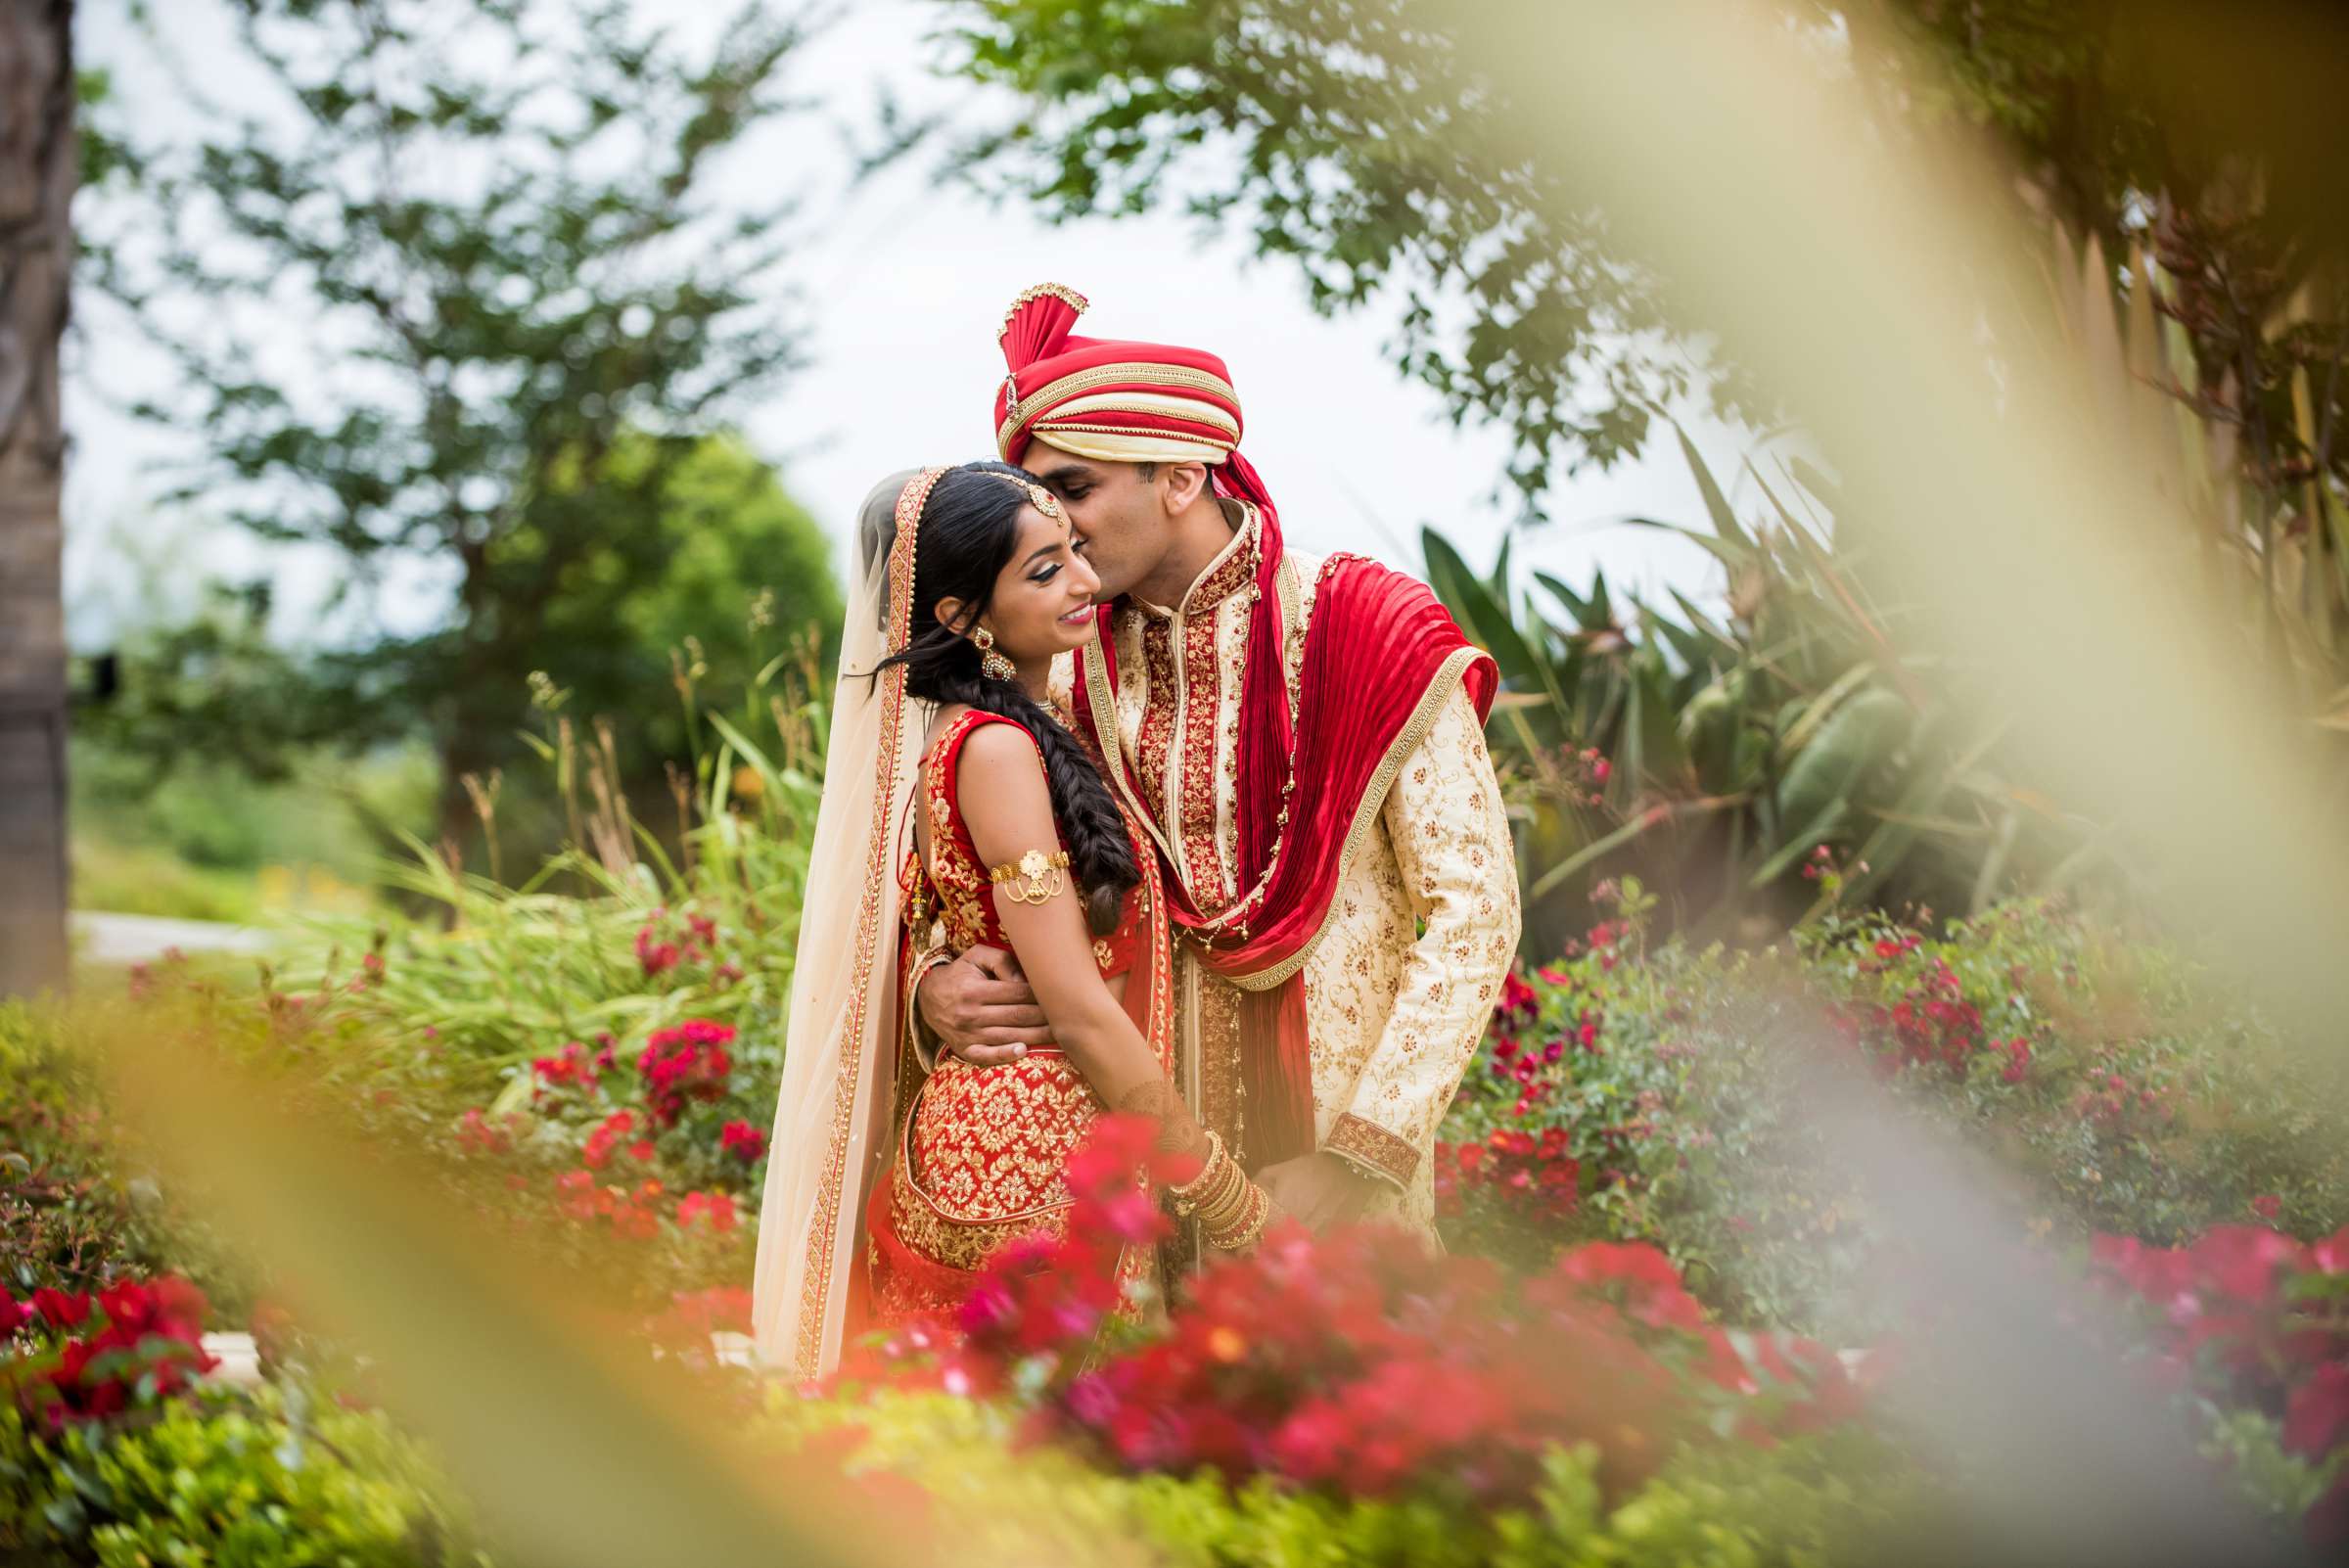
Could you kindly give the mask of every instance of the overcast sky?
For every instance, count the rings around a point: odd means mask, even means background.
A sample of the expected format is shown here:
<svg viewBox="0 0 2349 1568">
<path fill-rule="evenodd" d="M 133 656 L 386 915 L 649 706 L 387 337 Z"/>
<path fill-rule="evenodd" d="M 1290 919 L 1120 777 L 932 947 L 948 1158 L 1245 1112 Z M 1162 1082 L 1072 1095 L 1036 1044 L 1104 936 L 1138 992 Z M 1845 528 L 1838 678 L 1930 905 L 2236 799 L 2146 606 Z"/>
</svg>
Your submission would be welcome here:
<svg viewBox="0 0 2349 1568">
<path fill-rule="evenodd" d="M 848 154 L 800 124 L 788 165 L 738 158 L 727 170 L 748 203 L 780 176 L 810 195 L 804 244 L 792 264 L 811 320 L 810 366 L 741 416 L 752 441 L 786 466 L 786 482 L 839 539 L 871 484 L 903 466 L 990 455 L 990 399 L 1004 369 L 993 337 L 1008 299 L 1036 281 L 1066 282 L 1093 301 L 1080 332 L 1199 345 L 1227 359 L 1247 414 L 1246 449 L 1278 500 L 1290 538 L 1305 550 L 1356 549 L 1416 571 L 1418 528 L 1433 524 L 1480 566 L 1497 551 L 1510 512 L 1491 497 L 1506 449 L 1498 431 L 1451 429 L 1433 394 L 1398 376 L 1382 349 L 1392 315 L 1375 309 L 1330 321 L 1313 313 L 1292 266 L 1251 259 L 1242 235 L 1203 235 L 1189 218 L 1159 215 L 1050 226 L 1020 207 L 995 208 L 915 161 L 859 184 L 848 179 Z M 138 601 L 134 557 L 163 557 L 162 594 L 207 575 L 273 576 L 283 628 L 298 635 L 335 571 L 324 552 L 264 551 L 240 534 L 158 513 L 154 460 L 172 451 L 171 434 L 137 427 L 81 394 L 69 407 L 77 445 L 69 482 L 69 593 L 77 647 L 104 646 Z M 1617 521 L 1630 513 L 1699 523 L 1700 500 L 1669 435 L 1634 465 L 1566 482 L 1552 501 L 1553 522 L 1521 538 L 1515 557 L 1581 584 L 1602 566 L 1613 583 L 1655 593 L 1668 583 L 1695 596 L 1719 591 L 1718 573 L 1693 545 Z M 792 86 L 845 127 L 867 128 L 883 88 L 919 106 L 983 113 L 972 89 L 936 77 L 938 0 L 858 0 L 845 20 L 792 61 Z M 82 61 L 114 70 L 116 91 L 152 135 L 184 118 L 125 21 L 129 0 L 86 0 L 78 16 Z M 233 81 L 237 65 L 212 0 L 174 0 L 164 13 L 175 43 L 215 82 Z M 95 309 L 77 365 L 94 383 L 121 390 L 159 374 L 158 362 Z M 445 580 L 423 570 L 397 576 L 383 610 L 395 626 L 429 624 L 445 606 Z M 678 0 L 637 0 L 643 11 L 696 30 L 731 7 Z M 1733 468 L 1740 438 L 1698 422 L 1695 435 L 1720 473 Z M 301 322 L 288 319 L 274 350 L 296 361 L 309 348 Z"/>
</svg>

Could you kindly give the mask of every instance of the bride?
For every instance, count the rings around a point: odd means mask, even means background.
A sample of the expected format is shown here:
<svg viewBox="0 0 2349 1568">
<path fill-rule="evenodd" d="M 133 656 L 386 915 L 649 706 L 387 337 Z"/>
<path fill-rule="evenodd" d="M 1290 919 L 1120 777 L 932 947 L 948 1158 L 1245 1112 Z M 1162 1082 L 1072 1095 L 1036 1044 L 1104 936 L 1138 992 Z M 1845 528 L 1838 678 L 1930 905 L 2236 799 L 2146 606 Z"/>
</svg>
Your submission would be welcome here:
<svg viewBox="0 0 2349 1568">
<path fill-rule="evenodd" d="M 1170 1076 L 1174 1012 L 1167 915 L 1154 851 L 1103 782 L 1093 758 L 1043 706 L 1050 662 L 1096 636 L 1095 578 L 1057 500 L 1019 468 L 984 462 L 923 471 L 874 491 L 859 522 L 861 576 L 847 619 L 821 807 L 814 835 L 757 1255 L 753 1315 L 760 1359 L 807 1379 L 832 1370 L 845 1341 L 869 1328 L 956 1304 L 1004 1242 L 1066 1223 L 1062 1164 L 1105 1107 L 1149 1117 L 1188 1178 L 1167 1194 L 1213 1247 L 1251 1246 L 1269 1217 L 1269 1202 L 1185 1106 Z M 989 945 L 1012 951 L 1044 1012 L 1055 1043 L 990 1067 L 948 1058 L 925 1074 L 901 1028 L 903 959 L 935 919 L 957 949 Z M 1157 1249 L 1128 1248 L 1121 1278 L 1152 1278 Z"/>
</svg>

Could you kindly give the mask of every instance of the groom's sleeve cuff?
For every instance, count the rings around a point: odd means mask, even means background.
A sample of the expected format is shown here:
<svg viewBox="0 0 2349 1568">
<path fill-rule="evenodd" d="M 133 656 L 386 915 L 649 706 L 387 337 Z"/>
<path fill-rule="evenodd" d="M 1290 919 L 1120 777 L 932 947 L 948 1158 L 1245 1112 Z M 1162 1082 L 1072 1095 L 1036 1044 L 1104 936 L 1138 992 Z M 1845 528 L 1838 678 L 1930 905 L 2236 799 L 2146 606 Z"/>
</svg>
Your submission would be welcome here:
<svg viewBox="0 0 2349 1568">
<path fill-rule="evenodd" d="M 1417 1147 L 1402 1136 L 1349 1112 L 1339 1115 L 1322 1146 L 1361 1171 L 1401 1189 L 1406 1185 L 1415 1172 L 1421 1156 Z"/>
</svg>

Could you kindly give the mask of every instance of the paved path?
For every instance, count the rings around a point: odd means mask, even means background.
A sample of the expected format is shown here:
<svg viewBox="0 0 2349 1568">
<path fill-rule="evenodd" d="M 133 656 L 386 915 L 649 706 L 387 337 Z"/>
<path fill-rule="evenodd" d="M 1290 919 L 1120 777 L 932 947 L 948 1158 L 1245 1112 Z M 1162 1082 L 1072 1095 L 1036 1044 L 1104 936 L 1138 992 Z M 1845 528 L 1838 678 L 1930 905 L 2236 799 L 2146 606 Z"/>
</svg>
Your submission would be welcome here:
<svg viewBox="0 0 2349 1568">
<path fill-rule="evenodd" d="M 126 964 L 157 959 L 172 946 L 189 953 L 204 951 L 254 952 L 265 949 L 274 939 L 265 931 L 226 924 L 97 911 L 74 911 L 70 917 L 81 960 L 107 964 Z"/>
</svg>

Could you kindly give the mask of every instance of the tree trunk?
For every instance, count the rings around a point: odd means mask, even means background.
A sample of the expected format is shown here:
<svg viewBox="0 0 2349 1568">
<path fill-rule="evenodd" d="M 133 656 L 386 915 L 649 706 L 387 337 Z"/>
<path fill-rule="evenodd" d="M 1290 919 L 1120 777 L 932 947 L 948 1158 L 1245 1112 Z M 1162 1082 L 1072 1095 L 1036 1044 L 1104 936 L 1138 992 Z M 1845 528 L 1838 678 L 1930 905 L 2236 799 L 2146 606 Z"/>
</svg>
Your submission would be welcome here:
<svg viewBox="0 0 2349 1568">
<path fill-rule="evenodd" d="M 78 162 L 70 42 L 73 0 L 0 0 L 0 997 L 64 983 L 67 968 L 66 668 L 62 588 L 62 482 L 64 446 L 58 365 L 73 254 L 69 212 Z"/>
</svg>

